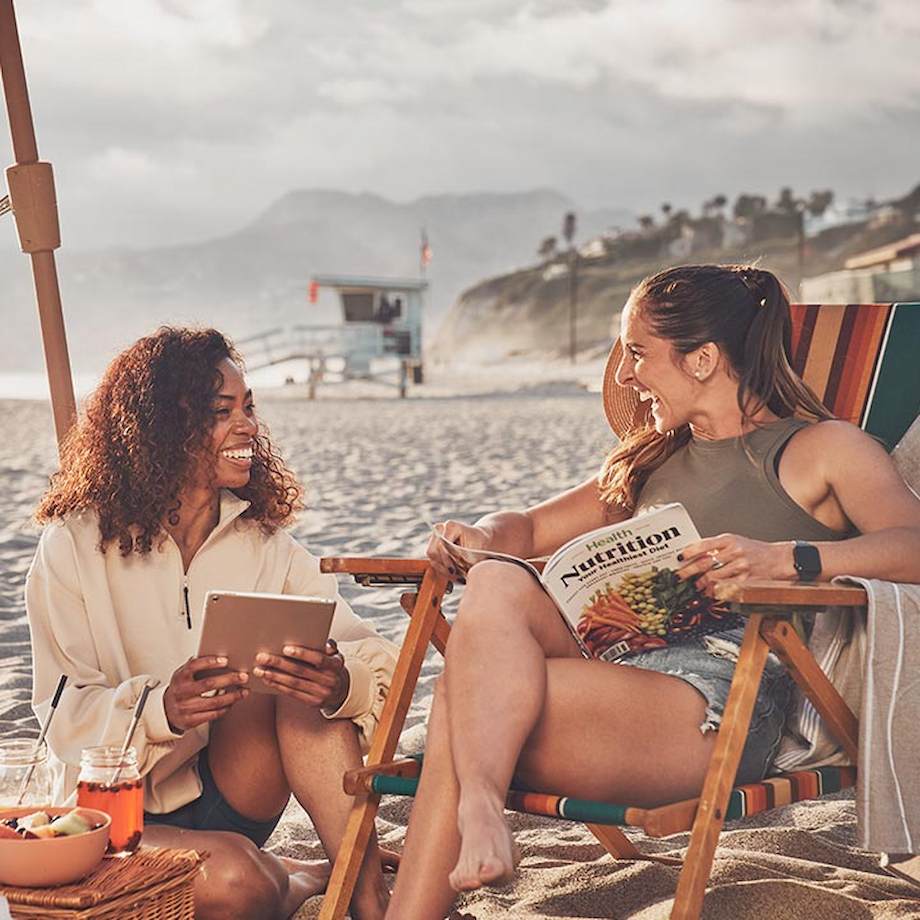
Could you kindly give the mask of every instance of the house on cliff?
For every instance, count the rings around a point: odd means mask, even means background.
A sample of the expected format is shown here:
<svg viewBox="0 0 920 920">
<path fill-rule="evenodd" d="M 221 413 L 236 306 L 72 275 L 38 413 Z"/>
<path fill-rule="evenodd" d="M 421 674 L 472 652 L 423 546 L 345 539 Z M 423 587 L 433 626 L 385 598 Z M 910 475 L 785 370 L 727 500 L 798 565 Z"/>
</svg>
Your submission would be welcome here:
<svg viewBox="0 0 920 920">
<path fill-rule="evenodd" d="M 801 299 L 809 303 L 845 303 L 900 302 L 920 299 L 920 233 L 915 233 L 896 241 L 847 258 L 843 270 L 803 279 Z"/>
</svg>

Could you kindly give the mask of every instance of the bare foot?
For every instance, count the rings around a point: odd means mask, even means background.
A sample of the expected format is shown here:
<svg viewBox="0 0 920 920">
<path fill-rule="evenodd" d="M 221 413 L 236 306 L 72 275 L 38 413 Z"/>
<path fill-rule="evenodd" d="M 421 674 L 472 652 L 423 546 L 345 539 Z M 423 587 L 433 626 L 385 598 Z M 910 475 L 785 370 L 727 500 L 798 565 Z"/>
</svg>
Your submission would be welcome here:
<svg viewBox="0 0 920 920">
<path fill-rule="evenodd" d="M 397 873 L 401 860 L 401 854 L 397 852 L 381 847 L 379 847 L 382 868 L 384 872 Z"/>
<path fill-rule="evenodd" d="M 450 885 L 457 891 L 473 890 L 485 885 L 494 886 L 507 884 L 512 878 L 516 864 L 519 858 L 517 850 L 504 819 L 502 803 L 496 797 L 485 792 L 465 792 L 461 793 L 458 811 L 458 827 L 461 837 L 461 847 L 457 863 L 449 877 Z"/>
<path fill-rule="evenodd" d="M 332 868 L 328 860 L 310 861 L 299 860 L 291 857 L 276 856 L 279 861 L 289 873 L 287 894 L 284 900 L 284 907 L 288 912 L 285 916 L 291 915 L 306 899 L 325 892 L 328 883 Z"/>
</svg>

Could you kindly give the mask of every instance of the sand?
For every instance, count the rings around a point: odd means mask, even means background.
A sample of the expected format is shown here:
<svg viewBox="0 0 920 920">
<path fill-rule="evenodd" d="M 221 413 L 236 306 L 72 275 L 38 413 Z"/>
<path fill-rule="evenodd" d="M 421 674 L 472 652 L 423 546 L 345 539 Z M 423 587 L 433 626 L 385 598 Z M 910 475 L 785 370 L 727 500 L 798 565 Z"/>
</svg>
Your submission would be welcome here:
<svg viewBox="0 0 920 920">
<path fill-rule="evenodd" d="M 313 404 L 293 398 L 265 398 L 259 406 L 291 465 L 310 483 L 310 508 L 300 519 L 294 533 L 316 554 L 418 554 L 424 543 L 425 519 L 471 519 L 500 507 L 520 507 L 581 481 L 593 472 L 610 441 L 598 398 L 575 385 L 578 375 L 562 373 L 559 383 L 526 387 L 519 381 L 492 396 L 480 382 L 475 396 L 409 399 L 344 399 L 330 391 Z M 920 917 L 920 890 L 879 870 L 877 856 L 855 848 L 855 814 L 851 795 L 843 793 L 828 799 L 781 808 L 741 825 L 730 825 L 722 836 L 703 913 L 708 919 L 811 917 L 817 920 Z M 615 863 L 582 826 L 515 814 L 509 818 L 524 855 L 516 883 L 510 888 L 467 895 L 460 906 L 476 918 L 663 918 L 669 915 L 677 869 L 653 863 Z M 39 532 L 28 520 L 56 458 L 49 409 L 41 402 L 1 402 L 0 489 L 0 737 L 35 737 L 38 729 L 30 708 L 30 655 L 22 588 Z M 391 589 L 363 589 L 343 581 L 342 593 L 385 636 L 399 642 L 407 621 Z M 268 845 L 290 855 L 318 857 L 322 852 L 308 819 L 294 802 Z M 424 724 L 440 662 L 434 652 L 427 657 L 402 739 L 403 750 L 416 750 L 423 742 Z M 382 841 L 398 850 L 403 843 L 410 802 L 390 797 L 382 803 L 378 825 Z M 687 834 L 639 844 L 655 852 L 679 854 L 687 843 Z M 320 899 L 311 899 L 297 917 L 316 917 Z"/>
</svg>

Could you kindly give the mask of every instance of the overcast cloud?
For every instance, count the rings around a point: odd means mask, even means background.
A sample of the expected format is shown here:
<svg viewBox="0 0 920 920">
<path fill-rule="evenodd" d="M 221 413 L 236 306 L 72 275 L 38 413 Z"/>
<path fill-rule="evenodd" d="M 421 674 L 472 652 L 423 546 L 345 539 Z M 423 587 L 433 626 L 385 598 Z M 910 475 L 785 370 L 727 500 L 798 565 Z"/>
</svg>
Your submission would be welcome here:
<svg viewBox="0 0 920 920">
<path fill-rule="evenodd" d="M 841 197 L 899 195 L 920 181 L 917 151 L 920 138 L 920 4 L 915 0 L 414 0 L 309 0 L 19 0 L 18 15 L 41 153 L 55 164 L 65 241 L 78 249 L 117 244 L 137 246 L 214 236 L 239 227 L 283 193 L 299 186 L 372 191 L 401 201 L 432 193 L 553 187 L 587 207 L 616 206 L 654 210 L 662 200 L 693 207 L 712 194 L 833 186 Z"/>
</svg>

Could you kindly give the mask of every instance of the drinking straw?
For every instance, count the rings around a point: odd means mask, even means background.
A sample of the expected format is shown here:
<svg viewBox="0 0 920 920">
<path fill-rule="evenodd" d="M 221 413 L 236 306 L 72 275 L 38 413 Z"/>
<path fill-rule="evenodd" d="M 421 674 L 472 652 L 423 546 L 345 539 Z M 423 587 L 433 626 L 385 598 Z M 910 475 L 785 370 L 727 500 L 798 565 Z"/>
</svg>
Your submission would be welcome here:
<svg viewBox="0 0 920 920">
<path fill-rule="evenodd" d="M 51 702 L 49 712 L 45 723 L 41 730 L 39 737 L 36 743 L 35 750 L 36 757 L 43 744 L 53 716 L 67 681 L 67 674 L 62 674 Z M 17 807 L 21 805 L 35 769 L 34 758 L 26 774 L 23 779 L 16 802 Z"/>
<path fill-rule="evenodd" d="M 148 681 L 145 685 L 137 701 L 135 708 L 133 717 L 119 755 L 119 763 L 108 786 L 114 786 L 120 774 L 124 757 L 133 737 L 135 731 L 142 715 L 149 693 L 160 684 L 159 679 L 152 682 Z"/>
</svg>

